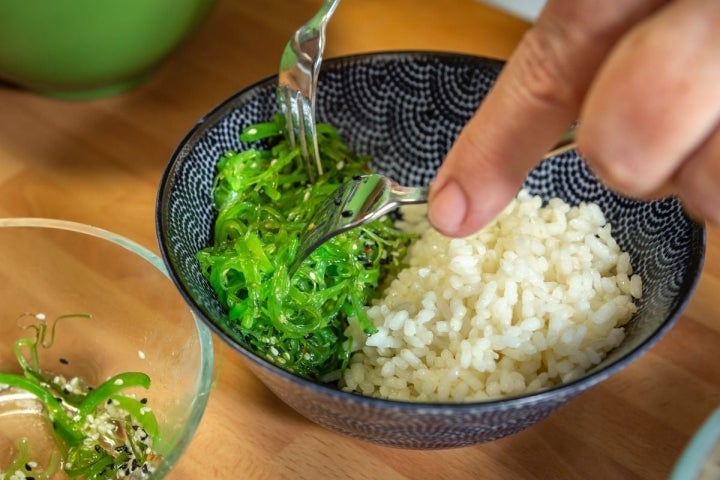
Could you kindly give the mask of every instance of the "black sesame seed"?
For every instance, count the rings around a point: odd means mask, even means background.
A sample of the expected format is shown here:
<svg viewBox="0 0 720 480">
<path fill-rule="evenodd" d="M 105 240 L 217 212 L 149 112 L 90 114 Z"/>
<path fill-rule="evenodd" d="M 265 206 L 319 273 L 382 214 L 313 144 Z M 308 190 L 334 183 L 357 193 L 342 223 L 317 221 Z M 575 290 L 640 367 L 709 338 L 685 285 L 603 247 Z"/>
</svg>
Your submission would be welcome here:
<svg viewBox="0 0 720 480">
<path fill-rule="evenodd" d="M 147 398 L 142 398 L 140 401 L 141 404 L 147 404 L 148 400 Z"/>
<path fill-rule="evenodd" d="M 348 210 L 345 210 L 341 212 L 341 216 L 347 218 L 352 216 L 353 215 L 352 211 Z"/>
<path fill-rule="evenodd" d="M 59 361 L 61 364 L 68 365 L 69 363 L 70 362 L 66 359 L 61 357 L 60 359 L 59 357 Z"/>
<path fill-rule="evenodd" d="M 112 404 L 112 399 L 108 398 L 106 402 L 107 406 L 108 405 Z"/>
<path fill-rule="evenodd" d="M 24 466 L 25 470 L 28 471 L 32 471 L 32 466 L 30 464 L 26 463 Z"/>
<path fill-rule="evenodd" d="M 142 469 L 143 473 L 148 474 L 149 472 L 148 466 L 147 464 L 143 464 Z"/>
</svg>

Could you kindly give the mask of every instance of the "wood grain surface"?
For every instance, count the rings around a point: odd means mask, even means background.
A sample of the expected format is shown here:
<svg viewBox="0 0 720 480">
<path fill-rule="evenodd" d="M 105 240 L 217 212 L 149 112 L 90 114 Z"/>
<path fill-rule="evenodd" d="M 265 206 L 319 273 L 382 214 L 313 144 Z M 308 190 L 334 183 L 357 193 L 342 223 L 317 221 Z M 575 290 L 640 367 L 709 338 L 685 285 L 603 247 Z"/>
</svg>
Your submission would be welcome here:
<svg viewBox="0 0 720 480">
<path fill-rule="evenodd" d="M 694 297 L 676 327 L 643 358 L 585 394 L 536 427 L 495 442 L 467 448 L 431 452 L 392 449 L 359 441 L 324 430 L 285 407 L 249 372 L 238 355 L 220 344 L 217 353 L 217 382 L 197 434 L 170 479 L 657 479 L 666 478 L 689 437 L 720 402 L 720 363 L 717 359 L 720 331 L 720 230 L 709 228 L 706 266 Z M 158 252 L 153 219 L 155 196 L 162 171 L 177 142 L 202 115 L 233 92 L 276 72 L 280 53 L 289 36 L 319 5 L 321 0 L 220 0 L 207 23 L 142 86 L 120 96 L 85 102 L 69 102 L 49 99 L 0 83 L 0 215 L 54 217 L 92 224 L 124 235 Z M 327 56 L 381 50 L 410 49 L 446 50 L 507 58 L 529 25 L 472 0 L 346 0 L 338 9 L 328 29 Z"/>
</svg>

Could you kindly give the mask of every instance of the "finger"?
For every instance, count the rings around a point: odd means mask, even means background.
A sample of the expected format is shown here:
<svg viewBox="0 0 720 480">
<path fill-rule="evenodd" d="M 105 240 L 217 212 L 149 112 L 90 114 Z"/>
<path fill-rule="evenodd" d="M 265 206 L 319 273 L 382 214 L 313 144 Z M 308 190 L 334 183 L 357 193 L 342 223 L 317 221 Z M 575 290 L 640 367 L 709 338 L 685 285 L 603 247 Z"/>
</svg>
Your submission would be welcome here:
<svg viewBox="0 0 720 480">
<path fill-rule="evenodd" d="M 528 172 L 569 126 L 576 116 L 591 80 L 600 64 L 619 37 L 633 24 L 663 4 L 663 0 L 630 0 L 612 4 L 612 8 L 597 8 L 597 0 L 550 0 L 535 25 L 526 35 L 507 63 L 491 92 L 458 137 L 438 173 L 431 189 L 429 212 L 430 222 L 446 235 L 463 236 L 477 230 L 494 218 L 514 196 Z"/>
<path fill-rule="evenodd" d="M 681 167 L 675 174 L 674 181 L 682 201 L 689 213 L 697 219 L 706 220 L 720 227 L 720 127 L 718 127 L 706 141 Z"/>
<path fill-rule="evenodd" d="M 578 140 L 580 149 L 590 162 L 594 170 L 609 186 L 630 196 L 646 197 L 664 188 L 683 161 L 702 145 L 720 120 L 720 28 L 720 2 L 701 0 L 683 0 L 669 3 L 635 28 L 622 39 L 601 69 L 589 92 L 581 113 Z"/>
</svg>

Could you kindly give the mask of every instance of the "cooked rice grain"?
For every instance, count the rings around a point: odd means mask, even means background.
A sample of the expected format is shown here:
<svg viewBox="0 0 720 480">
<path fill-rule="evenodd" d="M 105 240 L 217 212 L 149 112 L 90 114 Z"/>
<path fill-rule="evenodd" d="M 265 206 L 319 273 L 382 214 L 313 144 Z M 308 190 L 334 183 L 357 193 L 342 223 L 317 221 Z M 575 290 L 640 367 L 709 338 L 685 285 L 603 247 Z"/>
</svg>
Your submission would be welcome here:
<svg viewBox="0 0 720 480">
<path fill-rule="evenodd" d="M 449 238 L 428 227 L 423 213 L 405 210 L 406 227 L 423 233 L 410 249 L 406 267 L 367 312 L 379 332 L 366 337 L 352 321 L 346 335 L 352 338 L 355 352 L 344 375 L 344 389 L 372 396 L 403 400 L 437 402 L 468 402 L 521 394 L 543 389 L 581 376 L 624 339 L 623 326 L 637 309 L 632 299 L 641 297 L 642 279 L 632 272 L 629 255 L 621 251 L 611 234 L 611 228 L 598 205 L 584 204 L 573 207 L 556 198 L 543 205 L 541 199 L 523 191 L 491 225 L 474 235 L 460 239 Z"/>
</svg>

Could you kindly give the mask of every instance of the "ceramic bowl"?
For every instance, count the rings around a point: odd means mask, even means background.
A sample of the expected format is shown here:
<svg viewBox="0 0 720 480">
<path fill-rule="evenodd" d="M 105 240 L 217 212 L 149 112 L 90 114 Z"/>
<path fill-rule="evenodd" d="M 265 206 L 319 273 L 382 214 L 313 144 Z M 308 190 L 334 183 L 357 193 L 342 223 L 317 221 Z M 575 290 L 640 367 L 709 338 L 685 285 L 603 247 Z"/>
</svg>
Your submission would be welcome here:
<svg viewBox="0 0 720 480">
<path fill-rule="evenodd" d="M 670 476 L 670 480 L 711 480 L 720 478 L 720 409 L 717 409 L 708 417 L 691 439 L 680 456 Z"/>
<path fill-rule="evenodd" d="M 5 0 L 0 3 L 0 79 L 43 94 L 69 99 L 87 99 L 115 94 L 136 86 L 152 75 L 158 65 L 195 31 L 214 5 L 215 0 L 126 0 L 122 2 L 100 2 L 93 0 L 69 0 L 61 2 L 28 2 L 24 0 Z"/>
<path fill-rule="evenodd" d="M 235 94 L 208 113 L 187 133 L 170 160 L 160 185 L 156 217 L 160 248 L 172 277 L 185 299 L 222 339 L 248 360 L 248 365 L 267 386 L 295 410 L 327 428 L 376 443 L 406 448 L 443 448 L 469 445 L 496 439 L 527 428 L 552 413 L 580 393 L 632 363 L 669 330 L 685 306 L 700 274 L 705 248 L 705 229 L 688 218 L 675 198 L 645 203 L 624 198 L 608 190 L 596 179 L 576 152 L 569 152 L 541 163 L 527 178 L 524 188 L 545 198 L 557 196 L 574 205 L 585 200 L 600 204 L 612 224 L 614 235 L 623 249 L 628 251 L 644 281 L 644 293 L 637 313 L 627 327 L 625 341 L 581 379 L 529 395 L 470 404 L 410 403 L 369 398 L 305 380 L 272 365 L 252 353 L 222 325 L 225 312 L 202 274 L 193 254 L 212 243 L 214 214 L 211 193 L 217 160 L 227 149 L 242 150 L 248 147 L 237 138 L 244 125 L 269 119 L 275 111 L 275 78 L 268 78 Z M 318 120 L 334 124 L 355 152 L 372 156 L 371 167 L 407 185 L 428 184 L 454 140 L 494 82 L 503 64 L 497 60 L 440 52 L 384 52 L 326 60 L 319 78 L 317 108 Z"/>
<path fill-rule="evenodd" d="M 0 478 L 26 478 L 15 475 L 18 469 L 29 478 L 47 478 L 48 469 L 54 469 L 55 475 L 48 478 L 72 478 L 62 473 L 113 459 L 111 464 L 97 464 L 117 471 L 115 478 L 163 478 L 179 460 L 194 434 L 204 412 L 213 379 L 213 347 L 211 331 L 192 313 L 168 277 L 161 258 L 128 239 L 88 225 L 59 220 L 31 218 L 0 218 L 0 302 L 0 377 L 0 407 Z M 142 439 L 144 428 L 151 435 L 153 456 L 148 458 L 148 475 L 127 475 L 135 468 L 117 438 L 135 430 L 134 440 Z M 18 378 L 52 389 L 53 394 L 39 403 L 37 391 L 16 383 Z M 104 405 L 117 403 L 120 408 L 133 413 L 104 417 Z M 83 407 L 74 397 L 88 386 L 86 400 L 94 391 L 98 397 Z M 118 395 L 134 395 L 136 409 L 132 411 Z M 147 375 L 151 384 L 135 386 L 137 374 Z M 76 450 L 87 442 L 92 451 Z M 68 447 L 84 454 L 68 455 Z M 27 342 L 36 343 L 36 357 Z M 102 391 L 102 383 L 117 391 Z M 30 366 L 22 369 L 21 357 Z M 157 420 L 154 428 L 150 415 Z M 56 413 L 61 404 L 63 414 Z"/>
</svg>

